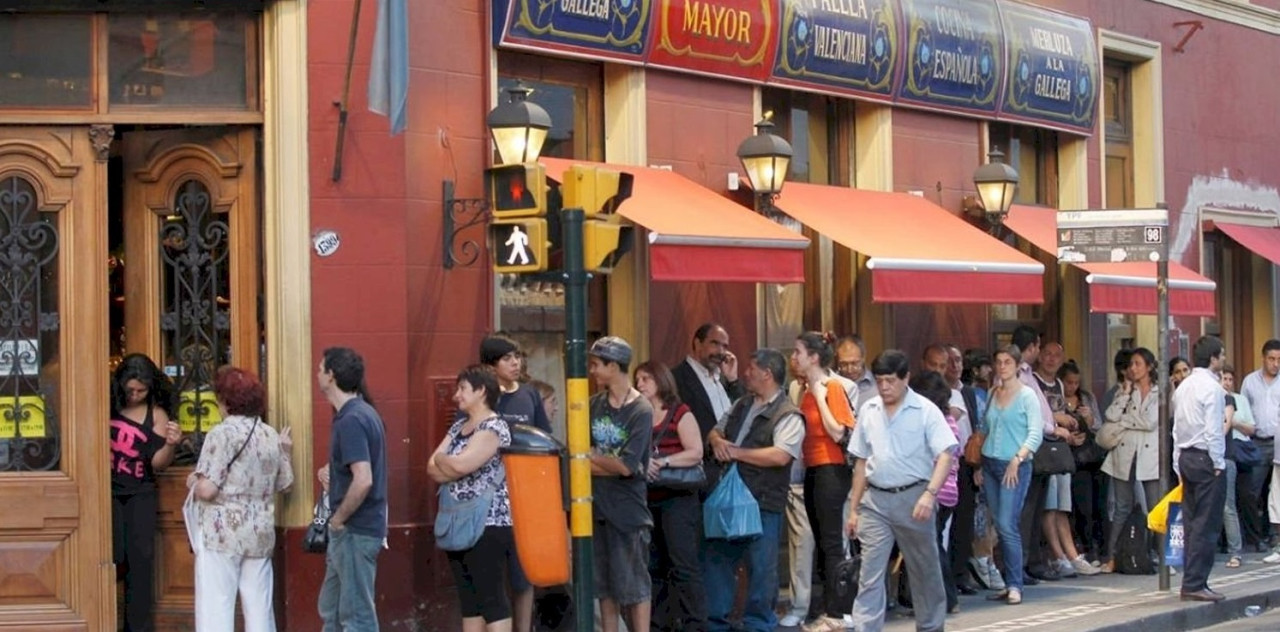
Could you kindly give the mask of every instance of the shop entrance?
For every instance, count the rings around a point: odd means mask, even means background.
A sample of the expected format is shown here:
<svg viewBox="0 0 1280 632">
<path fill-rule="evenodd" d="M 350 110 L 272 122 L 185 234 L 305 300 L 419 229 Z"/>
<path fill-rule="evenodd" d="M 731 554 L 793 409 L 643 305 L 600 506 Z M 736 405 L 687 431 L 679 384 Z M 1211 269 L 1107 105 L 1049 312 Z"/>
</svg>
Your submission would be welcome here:
<svg viewBox="0 0 1280 632">
<path fill-rule="evenodd" d="M 211 126 L 162 129 L 98 125 L 0 127 L 0 500 L 11 510 L 0 513 L 0 629 L 116 630 L 116 570 L 112 556 L 108 454 L 109 374 L 123 353 L 145 352 L 173 378 L 180 397 L 174 414 L 186 434 L 177 465 L 162 475 L 155 571 L 157 630 L 190 629 L 193 606 L 193 565 L 181 513 L 186 475 L 197 458 L 204 434 L 219 420 L 210 389 L 216 367 L 230 362 L 260 372 L 260 234 L 256 127 Z"/>
</svg>

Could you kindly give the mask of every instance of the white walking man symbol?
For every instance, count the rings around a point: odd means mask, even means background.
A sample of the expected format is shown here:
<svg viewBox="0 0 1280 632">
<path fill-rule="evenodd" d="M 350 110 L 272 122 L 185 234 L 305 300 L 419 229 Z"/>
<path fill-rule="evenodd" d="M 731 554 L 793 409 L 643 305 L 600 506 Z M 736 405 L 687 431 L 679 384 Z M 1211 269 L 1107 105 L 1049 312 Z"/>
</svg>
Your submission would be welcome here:
<svg viewBox="0 0 1280 632">
<path fill-rule="evenodd" d="M 512 227 L 512 232 L 504 244 L 511 247 L 506 263 L 510 265 L 516 264 L 516 259 L 520 260 L 519 265 L 526 265 L 530 264 L 530 259 L 527 248 L 529 242 L 529 238 L 527 234 L 521 230 L 520 226 L 517 225 Z"/>
</svg>

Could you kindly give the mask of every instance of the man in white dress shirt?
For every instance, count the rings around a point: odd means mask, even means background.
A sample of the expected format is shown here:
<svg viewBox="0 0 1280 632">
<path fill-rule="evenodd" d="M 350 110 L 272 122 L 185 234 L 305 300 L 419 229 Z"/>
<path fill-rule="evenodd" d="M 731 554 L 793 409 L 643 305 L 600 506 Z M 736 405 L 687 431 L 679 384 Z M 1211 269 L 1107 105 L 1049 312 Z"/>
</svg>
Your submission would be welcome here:
<svg viewBox="0 0 1280 632">
<path fill-rule="evenodd" d="M 1226 479 L 1222 474 L 1226 468 L 1224 423 L 1226 391 L 1221 387 L 1219 372 L 1226 358 L 1222 340 L 1212 336 L 1204 336 L 1195 343 L 1192 356 L 1195 368 L 1173 394 L 1174 422 L 1173 426 L 1174 464 L 1183 485 L 1182 515 L 1185 533 L 1185 559 L 1181 595 L 1183 601 L 1221 601 L 1225 596 L 1209 588 L 1207 581 L 1214 562 L 1218 536 L 1222 529 L 1226 490 Z"/>
</svg>

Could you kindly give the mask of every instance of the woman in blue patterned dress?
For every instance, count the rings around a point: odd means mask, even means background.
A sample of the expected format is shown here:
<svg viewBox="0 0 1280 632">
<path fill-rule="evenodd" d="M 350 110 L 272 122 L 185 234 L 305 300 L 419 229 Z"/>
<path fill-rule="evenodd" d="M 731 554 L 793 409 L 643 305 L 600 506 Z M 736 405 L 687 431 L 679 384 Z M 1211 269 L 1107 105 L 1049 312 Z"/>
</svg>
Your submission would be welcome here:
<svg viewBox="0 0 1280 632">
<path fill-rule="evenodd" d="M 465 501 L 486 493 L 491 486 L 495 490 L 485 521 L 485 530 L 474 546 L 468 550 L 446 552 L 459 596 L 464 632 L 507 632 L 512 630 L 511 607 L 504 578 L 510 556 L 515 554 L 509 494 L 499 448 L 510 445 L 511 435 L 507 422 L 494 412 L 500 392 L 497 378 L 491 367 L 475 364 L 459 373 L 453 401 L 465 416 L 456 421 L 429 460 L 428 473 L 437 484 L 451 483 L 449 492 L 456 500 Z"/>
</svg>

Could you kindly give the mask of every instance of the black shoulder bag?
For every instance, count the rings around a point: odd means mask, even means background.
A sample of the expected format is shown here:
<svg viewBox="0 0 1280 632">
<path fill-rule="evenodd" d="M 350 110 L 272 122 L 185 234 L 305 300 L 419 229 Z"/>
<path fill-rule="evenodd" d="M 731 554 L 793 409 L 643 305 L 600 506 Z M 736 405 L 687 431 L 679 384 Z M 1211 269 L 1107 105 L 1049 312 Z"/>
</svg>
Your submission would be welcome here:
<svg viewBox="0 0 1280 632">
<path fill-rule="evenodd" d="M 678 491 L 700 491 L 706 487 L 707 480 L 703 464 L 699 462 L 693 466 L 683 467 L 675 467 L 671 466 L 660 468 L 655 479 L 649 483 L 650 486 Z M 668 418 L 664 423 L 668 426 L 654 444 L 655 455 L 657 450 L 657 445 L 663 439 L 671 435 L 676 429 L 675 410 L 668 412 Z"/>
</svg>

